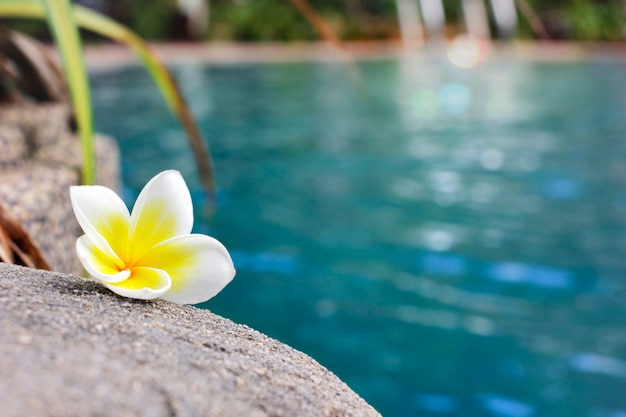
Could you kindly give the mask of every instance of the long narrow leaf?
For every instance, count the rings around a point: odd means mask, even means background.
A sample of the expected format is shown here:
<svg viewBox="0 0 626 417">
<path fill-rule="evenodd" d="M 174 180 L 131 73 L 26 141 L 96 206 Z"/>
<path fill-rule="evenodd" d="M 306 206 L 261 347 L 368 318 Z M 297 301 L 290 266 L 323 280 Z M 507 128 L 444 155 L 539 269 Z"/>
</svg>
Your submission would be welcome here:
<svg viewBox="0 0 626 417">
<path fill-rule="evenodd" d="M 212 163 L 208 146 L 203 139 L 192 114 L 185 102 L 173 78 L 157 56 L 143 40 L 127 28 L 104 16 L 79 6 L 74 6 L 74 16 L 79 26 L 126 44 L 136 53 L 152 76 L 164 97 L 168 105 L 180 120 L 186 132 L 195 157 L 201 181 L 205 190 L 210 208 L 215 204 L 216 197 Z M 0 16 L 35 18 L 41 19 L 45 17 L 45 10 L 39 0 L 0 0 Z"/>
<path fill-rule="evenodd" d="M 61 55 L 71 95 L 82 144 L 83 165 L 82 176 L 82 182 L 89 185 L 95 183 L 95 153 L 93 135 L 93 119 L 90 92 L 80 39 L 73 15 L 72 7 L 68 0 L 45 0 L 48 21 Z"/>
<path fill-rule="evenodd" d="M 126 27 L 102 15 L 79 6 L 75 6 L 75 16 L 80 26 L 128 45 L 138 56 L 155 81 L 171 109 L 178 117 L 186 131 L 206 194 L 210 207 L 215 204 L 216 194 L 212 162 L 208 145 L 203 139 L 192 114 L 172 76 L 157 56 L 151 49 L 148 44 Z"/>
<path fill-rule="evenodd" d="M 359 69 L 354 63 L 352 55 L 345 47 L 338 36 L 334 32 L 331 27 L 324 19 L 310 4 L 307 0 L 290 0 L 291 3 L 311 25 L 325 41 L 329 45 L 339 52 L 348 74 L 351 78 L 353 82 L 358 83 L 362 81 Z"/>
<path fill-rule="evenodd" d="M 169 106 L 174 110 L 177 102 L 176 95 L 167 87 L 170 78 L 159 59 L 142 39 L 124 26 L 105 16 L 92 11 L 81 6 L 75 5 L 73 14 L 79 26 L 117 41 L 125 43 L 135 51 L 155 80 L 162 92 Z M 0 17 L 46 19 L 46 9 L 40 0 L 0 0 Z"/>
<path fill-rule="evenodd" d="M 527 0 L 515 0 L 515 2 L 520 11 L 528 21 L 534 33 L 538 38 L 547 40 L 550 39 L 550 35 L 547 30 L 541 19 Z"/>
</svg>

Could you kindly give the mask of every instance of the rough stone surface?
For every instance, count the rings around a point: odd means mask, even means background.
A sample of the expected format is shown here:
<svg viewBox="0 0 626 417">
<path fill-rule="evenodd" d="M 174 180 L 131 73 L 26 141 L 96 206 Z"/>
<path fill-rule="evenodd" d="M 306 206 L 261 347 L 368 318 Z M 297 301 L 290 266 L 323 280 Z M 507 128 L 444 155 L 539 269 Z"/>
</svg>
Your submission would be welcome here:
<svg viewBox="0 0 626 417">
<path fill-rule="evenodd" d="M 0 170 L 0 202 L 19 220 L 50 265 L 51 269 L 76 273 L 81 271 L 81 266 L 75 253 L 75 241 L 80 232 L 79 227 L 72 211 L 69 198 L 69 186 L 78 184 L 78 175 L 75 170 L 62 166 L 46 166 L 32 161 L 21 165 L 19 169 L 11 170 Z"/>
<path fill-rule="evenodd" d="M 249 328 L 192 306 L 181 306 L 163 301 L 139 301 L 118 297 L 93 281 L 74 276 L 36 270 L 0 263 L 0 401 L 3 417 L 74 416 L 184 416 L 257 417 L 268 416 L 381 417 L 335 376 L 306 355 Z"/>
<path fill-rule="evenodd" d="M 62 104 L 31 105 L 0 105 L 0 202 L 20 221 L 48 262 L 53 270 L 79 274 L 82 269 L 74 253 L 75 240 L 81 233 L 72 211 L 69 196 L 69 186 L 79 184 L 82 159 L 79 138 L 68 130 L 68 109 Z M 119 188 L 119 152 L 113 140 L 102 136 L 96 136 L 96 148 L 99 183 L 114 189 Z"/>
</svg>

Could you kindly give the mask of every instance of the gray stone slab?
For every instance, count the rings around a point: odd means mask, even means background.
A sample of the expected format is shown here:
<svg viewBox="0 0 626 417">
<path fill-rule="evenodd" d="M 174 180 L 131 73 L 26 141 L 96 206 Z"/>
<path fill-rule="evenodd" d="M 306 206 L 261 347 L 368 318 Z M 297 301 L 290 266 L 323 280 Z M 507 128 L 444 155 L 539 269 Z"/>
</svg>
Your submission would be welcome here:
<svg viewBox="0 0 626 417">
<path fill-rule="evenodd" d="M 188 416 L 253 417 L 270 416 L 379 417 L 378 413 L 335 376 L 308 356 L 245 326 L 192 306 L 182 306 L 163 301 L 140 301 L 118 297 L 94 281 L 74 276 L 36 270 L 0 263 L 0 393 L 1 415 L 5 417 L 71 416 Z"/>
<path fill-rule="evenodd" d="M 19 220 L 53 270 L 71 273 L 80 273 L 82 268 L 75 255 L 75 241 L 81 233 L 73 214 L 69 197 L 69 186 L 80 184 L 80 171 L 82 164 L 81 144 L 78 136 L 70 131 L 68 123 L 68 110 L 63 104 L 0 105 L 0 203 L 15 217 Z M 98 134 L 95 139 L 98 183 L 114 189 L 119 189 L 119 151 L 113 139 Z"/>
<path fill-rule="evenodd" d="M 80 273 L 82 269 L 75 252 L 75 242 L 80 233 L 80 229 L 74 216 L 69 197 L 69 186 L 79 184 L 78 172 L 70 168 L 62 166 L 47 166 L 37 162 L 30 161 L 22 164 L 19 168 L 11 170 L 0 170 L 0 201 L 20 222 L 53 270 Z"/>
</svg>

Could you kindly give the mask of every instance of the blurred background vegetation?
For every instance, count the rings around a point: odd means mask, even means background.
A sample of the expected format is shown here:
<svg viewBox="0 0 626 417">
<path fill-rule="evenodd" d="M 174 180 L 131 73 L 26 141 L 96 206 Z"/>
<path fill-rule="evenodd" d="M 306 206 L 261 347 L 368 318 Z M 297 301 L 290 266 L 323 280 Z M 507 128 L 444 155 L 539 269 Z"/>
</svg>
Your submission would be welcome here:
<svg viewBox="0 0 626 417">
<path fill-rule="evenodd" d="M 319 40 L 319 35 L 289 0 L 204 0 L 209 7 L 207 32 L 200 39 L 255 42 L 260 41 L 306 41 Z M 546 26 L 551 39 L 579 41 L 622 41 L 626 39 L 626 0 L 525 0 L 535 11 Z M 309 0 L 310 4 L 326 21 L 340 38 L 346 40 L 370 40 L 395 39 L 400 38 L 395 0 Z M 145 39 L 156 41 L 177 40 L 191 40 L 195 38 L 186 30 L 185 17 L 180 11 L 176 0 L 78 0 L 80 4 L 100 11 L 129 26 Z M 460 0 L 442 0 L 445 10 L 448 36 L 463 32 L 463 19 Z M 530 39 L 535 38 L 528 22 L 520 13 L 517 35 L 518 39 Z M 21 28 L 41 37 L 46 36 L 45 29 L 38 24 L 20 23 Z M 490 7 L 486 4 L 490 19 L 493 27 L 493 17 Z"/>
</svg>

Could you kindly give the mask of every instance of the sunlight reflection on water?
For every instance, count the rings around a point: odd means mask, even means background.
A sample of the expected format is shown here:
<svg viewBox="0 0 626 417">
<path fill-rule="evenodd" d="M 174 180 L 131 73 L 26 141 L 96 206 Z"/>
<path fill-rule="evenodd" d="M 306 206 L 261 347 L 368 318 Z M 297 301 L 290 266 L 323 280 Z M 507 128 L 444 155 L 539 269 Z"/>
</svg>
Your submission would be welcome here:
<svg viewBox="0 0 626 417">
<path fill-rule="evenodd" d="M 386 416 L 440 415 L 445 416 L 570 416 L 617 417 L 626 413 L 626 335 L 625 281 L 626 269 L 626 146 L 622 138 L 626 128 L 626 86 L 623 82 L 623 63 L 541 64 L 491 55 L 475 69 L 454 68 L 445 56 L 361 63 L 365 82 L 360 88 L 347 82 L 342 67 L 328 63 L 180 67 L 178 75 L 214 151 L 221 203 L 214 223 L 198 217 L 196 230 L 216 235 L 231 250 L 239 276 L 207 306 L 213 311 L 249 325 L 306 352 L 339 375 Z M 137 69 L 96 76 L 94 94 L 100 129 L 120 139 L 127 199 L 131 201 L 146 180 L 164 168 L 180 169 L 191 186 L 196 204 L 202 198 L 189 150 L 150 82 Z M 133 94 L 124 93 L 133 84 Z"/>
</svg>

